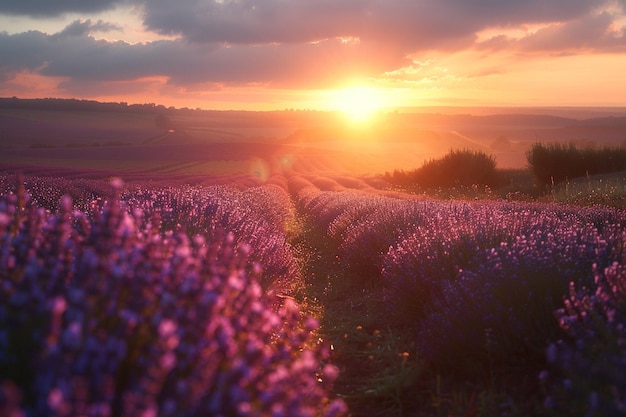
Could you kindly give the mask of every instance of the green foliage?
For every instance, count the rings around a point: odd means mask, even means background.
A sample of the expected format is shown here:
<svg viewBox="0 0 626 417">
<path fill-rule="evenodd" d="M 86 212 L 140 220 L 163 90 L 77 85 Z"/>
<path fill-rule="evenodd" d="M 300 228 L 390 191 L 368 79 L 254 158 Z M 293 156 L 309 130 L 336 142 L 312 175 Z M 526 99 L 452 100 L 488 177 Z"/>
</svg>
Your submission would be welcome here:
<svg viewBox="0 0 626 417">
<path fill-rule="evenodd" d="M 497 175 L 495 158 L 480 151 L 462 150 L 452 150 L 440 159 L 433 159 L 424 163 L 420 168 L 409 172 L 401 171 L 386 174 L 386 179 L 393 184 L 409 188 L 416 187 L 423 189 L 452 188 L 479 186 L 487 186 L 491 187 L 497 185 Z"/>
<path fill-rule="evenodd" d="M 626 207 L 626 173 L 622 172 L 605 174 L 584 177 L 565 181 L 554 186 L 550 193 L 550 199 L 555 202 L 560 202 L 584 206 L 599 205 L 621 208 Z"/>
<path fill-rule="evenodd" d="M 598 149 L 589 147 L 585 148 L 579 148 L 574 145 L 552 144 L 548 145 L 537 143 L 527 153 L 528 164 L 538 183 L 542 186 L 549 186 L 574 178 L 626 170 L 626 148 L 620 147 L 605 147 Z"/>
</svg>

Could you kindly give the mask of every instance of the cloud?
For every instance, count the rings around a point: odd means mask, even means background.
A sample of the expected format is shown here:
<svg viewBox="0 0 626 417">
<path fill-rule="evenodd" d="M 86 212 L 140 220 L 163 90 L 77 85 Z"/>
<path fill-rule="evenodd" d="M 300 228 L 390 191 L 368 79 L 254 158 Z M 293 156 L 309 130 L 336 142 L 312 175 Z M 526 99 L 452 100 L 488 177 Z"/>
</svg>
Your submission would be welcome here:
<svg viewBox="0 0 626 417">
<path fill-rule="evenodd" d="M 135 83 L 135 88 L 167 82 L 167 87 L 188 90 L 234 85 L 270 86 L 274 88 L 331 88 L 356 79 L 405 79 L 417 83 L 452 77 L 437 69 L 427 70 L 413 63 L 432 57 L 461 55 L 468 51 L 478 52 L 473 56 L 509 50 L 524 56 L 560 53 L 624 52 L 626 42 L 625 29 L 618 24 L 624 17 L 624 0 L 497 0 L 254 0 L 58 0 L 6 0 L 0 2 L 0 14 L 20 14 L 43 18 L 71 12 L 82 13 L 84 19 L 76 20 L 54 34 L 32 31 L 15 34 L 0 32 L 0 80 L 9 80 L 17 74 L 26 72 L 64 80 L 59 86 L 80 95 L 80 91 L 94 93 L 99 88 L 125 88 Z M 120 25 L 95 19 L 93 13 L 111 9 L 122 10 L 121 5 L 134 6 L 147 30 L 176 38 L 135 44 L 96 39 L 91 34 L 123 30 Z M 495 28 L 533 27 L 541 27 L 514 38 L 502 33 L 487 40 L 479 39 L 478 33 Z M 457 77 L 482 76 L 505 73 L 507 66 L 487 67 L 466 65 L 464 74 L 457 66 Z"/>
<path fill-rule="evenodd" d="M 457 51 L 471 47 L 475 43 L 477 32 L 493 27 L 508 27 L 531 24 L 564 24 L 586 19 L 609 7 L 624 9 L 625 0 L 476 0 L 469 2 L 465 0 L 221 0 L 61 0 L 52 2 L 48 0 L 6 0 L 0 3 L 0 13 L 21 13 L 41 17 L 67 12 L 85 13 L 111 9 L 121 5 L 132 6 L 141 14 L 145 28 L 160 35 L 177 36 L 194 43 L 223 43 L 234 45 L 302 44 L 338 38 L 358 38 L 363 43 L 384 44 L 407 54 L 426 50 Z M 85 23 L 76 22 L 65 30 L 85 30 Z"/>
<path fill-rule="evenodd" d="M 613 22 L 613 16 L 605 12 L 594 16 L 588 16 L 582 19 L 562 24 L 554 24 L 539 30 L 535 33 L 521 40 L 520 43 L 523 49 L 533 51 L 554 51 L 565 52 L 573 50 L 583 50 L 587 48 L 597 48 L 603 45 L 605 36 Z"/>
<path fill-rule="evenodd" d="M 66 77 L 77 80 L 94 81 L 132 80 L 155 76 L 166 77 L 170 83 L 180 85 L 191 85 L 199 83 L 270 84 L 275 86 L 304 87 L 342 81 L 355 77 L 368 78 L 408 63 L 401 52 L 393 48 L 383 48 L 358 42 L 344 42 L 339 39 L 330 39 L 314 43 L 294 44 L 249 45 L 245 44 L 228 46 L 217 43 L 200 44 L 187 42 L 183 39 L 158 41 L 138 44 L 97 40 L 88 35 L 89 31 L 101 25 L 78 21 L 72 23 L 59 33 L 50 35 L 34 31 L 14 35 L 0 34 L 0 56 L 11 56 L 10 62 L 0 65 L 0 71 L 4 76 L 24 70 L 35 71 L 43 75 L 55 77 Z"/>
<path fill-rule="evenodd" d="M 54 0 L 5 0 L 0 3 L 0 12 L 45 17 L 69 12 L 80 13 L 93 13 L 126 5 L 141 11 L 145 28 L 161 35 L 177 36 L 194 43 L 225 43 L 233 45 L 300 44 L 338 38 L 357 38 L 366 43 L 383 43 L 408 53 L 427 50 L 457 51 L 470 47 L 475 41 L 477 32 L 495 26 L 503 27 L 537 23 L 565 23 L 578 21 L 610 6 L 624 8 L 625 0 L 475 0 L 470 2 L 466 0 L 221 0 Z M 81 30 L 77 23 L 66 30 Z"/>
<path fill-rule="evenodd" d="M 43 65 L 48 52 L 48 47 L 49 37 L 42 33 L 37 31 L 30 31 L 19 34 L 10 35 L 5 32 L 0 32 L 0 56 L 3 57 L 0 63 L 0 72 L 5 80 L 12 74 L 24 70 L 35 71 Z"/>
<path fill-rule="evenodd" d="M 528 53 L 551 53 L 566 54 L 586 52 L 623 52 L 626 48 L 626 28 L 616 26 L 616 16 L 605 11 L 600 13 L 587 15 L 580 19 L 562 23 L 556 22 L 541 28 L 520 38 L 512 38 L 502 35 L 496 36 L 480 44 L 481 48 L 493 50 L 515 50 Z"/>
<path fill-rule="evenodd" d="M 59 32 L 58 36 L 81 36 L 90 34 L 92 32 L 100 32 L 105 33 L 113 31 L 123 31 L 122 27 L 118 25 L 100 20 L 94 23 L 89 19 L 87 20 L 76 20 L 65 27 L 63 31 Z"/>
<path fill-rule="evenodd" d="M 328 0 L 306 1 L 299 0 L 233 1 L 216 2 L 211 0 L 202 2 L 185 0 L 176 3 L 165 0 L 152 0 L 144 4 L 144 24 L 151 30 L 168 35 L 177 34 L 195 42 L 260 43 L 275 43 L 310 42 L 332 37 L 351 36 L 358 36 L 357 26 L 361 24 L 360 20 L 367 12 L 371 0 Z"/>
<path fill-rule="evenodd" d="M 161 34 L 178 35 L 195 42 L 260 43 L 276 43 L 307 42 L 336 37 L 357 37 L 365 41 L 395 42 L 409 50 L 455 46 L 462 47 L 470 43 L 477 31 L 490 26 L 540 22 L 565 21 L 580 18 L 595 9 L 606 4 L 606 0 L 499 0 L 477 0 L 470 2 L 463 0 L 239 0 L 212 1 L 182 0 L 175 2 L 167 0 L 151 0 L 144 3 L 144 22 L 147 28 Z"/>
<path fill-rule="evenodd" d="M 94 13 L 113 9 L 119 4 L 124 3 L 126 0 L 28 0 L 3 0 L 0 3 L 0 14 L 21 15 L 40 18 L 45 17 L 57 16 L 62 14 L 71 12 L 80 13 Z"/>
</svg>

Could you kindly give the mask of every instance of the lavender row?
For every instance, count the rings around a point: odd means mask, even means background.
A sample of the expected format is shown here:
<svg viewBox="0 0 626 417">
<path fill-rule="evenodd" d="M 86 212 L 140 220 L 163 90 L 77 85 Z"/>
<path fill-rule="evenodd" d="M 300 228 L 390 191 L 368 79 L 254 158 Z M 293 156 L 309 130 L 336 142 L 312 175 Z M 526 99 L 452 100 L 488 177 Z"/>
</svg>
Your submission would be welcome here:
<svg viewBox="0 0 626 417">
<path fill-rule="evenodd" d="M 293 221 L 294 211 L 288 194 L 284 188 L 271 184 L 247 188 L 243 190 L 224 185 L 206 186 L 195 186 L 183 185 L 154 187 L 147 183 L 120 185 L 121 198 L 127 211 L 140 210 L 143 216 L 150 220 L 152 226 L 162 231 L 169 230 L 187 233 L 190 237 L 198 233 L 212 235 L 218 230 L 233 232 L 237 244 L 247 243 L 252 247 L 250 259 L 264 265 L 263 284 L 264 289 L 274 288 L 278 291 L 289 292 L 298 287 L 301 280 L 298 269 L 285 234 Z M 111 196 L 111 187 L 106 181 L 98 180 L 25 176 L 22 181 L 31 198 L 31 203 L 51 211 L 55 211 L 63 195 L 70 195 L 76 209 L 88 213 L 95 207 L 101 207 Z M 0 176 L 0 189 L 6 193 L 15 188 L 16 175 Z"/>
<path fill-rule="evenodd" d="M 580 345 L 557 344 L 561 359 L 552 361 L 563 369 L 584 368 L 595 367 L 593 352 L 599 342 L 594 338 L 611 336 L 604 346 L 612 354 L 601 370 L 612 384 L 594 395 L 607 403 L 607 398 L 623 407 L 625 382 L 609 369 L 622 369 L 624 354 L 623 320 L 614 318 L 624 312 L 624 273 L 620 265 L 625 263 L 626 215 L 623 210 L 603 207 L 578 207 L 535 203 L 422 201 L 387 197 L 374 193 L 357 193 L 353 191 L 324 191 L 302 178 L 292 178 L 290 190 L 300 208 L 310 216 L 312 222 L 334 246 L 337 260 L 346 272 L 344 276 L 355 289 L 371 288 L 388 309 L 380 313 L 397 325 L 414 333 L 419 354 L 431 364 L 456 372 L 472 372 L 496 363 L 503 369 L 538 373 L 547 366 L 544 347 L 557 340 L 567 340 L 572 330 L 563 324 L 572 321 L 572 316 L 600 328 L 587 329 L 584 337 L 577 336 Z M 576 301 L 569 301 L 565 312 L 560 308 L 571 287 L 585 290 L 595 285 L 603 295 Z M 567 297 L 582 297 L 579 291 Z M 571 312 L 575 305 L 578 310 L 577 316 Z M 611 279 L 611 284 L 596 284 Z M 555 320 L 555 315 L 570 319 Z M 592 314 L 585 309 L 601 311 Z"/>
<path fill-rule="evenodd" d="M 187 233 L 164 232 L 154 224 L 154 216 L 139 209 L 127 210 L 117 194 L 88 212 L 74 210 L 69 196 L 62 199 L 56 215 L 28 202 L 28 195 L 22 191 L 0 199 L 0 298 L 8 301 L 0 306 L 0 352 L 2 408 L 31 415 L 62 416 L 159 415 L 163 416 L 232 415 L 340 415 L 346 411 L 342 401 L 329 399 L 328 392 L 338 370 L 327 362 L 328 350 L 311 336 L 318 322 L 301 317 L 296 303 L 266 294 L 260 285 L 263 267 L 249 268 L 252 246 L 237 242 L 232 233 L 223 235 L 216 228 L 210 236 L 197 235 L 191 239 Z"/>
<path fill-rule="evenodd" d="M 0 195 L 5 195 L 14 192 L 18 183 L 24 186 L 28 191 L 30 198 L 30 203 L 50 211 L 56 210 L 62 197 L 66 195 L 71 197 L 76 208 L 84 211 L 88 210 L 92 202 L 98 198 L 105 198 L 111 194 L 111 188 L 107 181 L 100 179 L 76 178 L 49 176 L 44 177 L 29 175 L 6 174 L 0 174 Z"/>
<path fill-rule="evenodd" d="M 263 266 L 264 270 L 262 285 L 266 290 L 271 288 L 288 293 L 300 284 L 299 271 L 286 237 L 286 233 L 294 214 L 288 194 L 283 189 L 273 185 L 266 185 L 247 189 L 243 191 L 225 186 L 160 188 L 154 189 L 136 187 L 122 197 L 130 208 L 139 209 L 162 229 L 180 231 L 192 235 L 198 233 L 212 235 L 221 230 L 231 231 L 236 237 L 236 244 L 247 243 L 251 248 L 250 258 Z"/>
</svg>

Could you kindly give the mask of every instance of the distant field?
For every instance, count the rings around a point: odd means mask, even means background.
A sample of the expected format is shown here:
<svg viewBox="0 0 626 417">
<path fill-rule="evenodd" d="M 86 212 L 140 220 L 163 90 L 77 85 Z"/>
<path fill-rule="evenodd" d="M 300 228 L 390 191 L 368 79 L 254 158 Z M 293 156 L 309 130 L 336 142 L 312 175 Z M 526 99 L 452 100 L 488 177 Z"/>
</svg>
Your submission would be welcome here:
<svg viewBox="0 0 626 417">
<path fill-rule="evenodd" d="M 65 168 L 88 170 L 97 170 L 118 171 L 122 173 L 142 172 L 160 174 L 184 174 L 201 175 L 249 172 L 260 159 L 259 154 L 264 161 L 272 158 L 274 147 L 256 144 L 227 144 L 215 143 L 208 144 L 121 146 L 77 148 L 23 149 L 7 149 L 0 153 L 0 164 Z"/>
<path fill-rule="evenodd" d="M 2 147 L 27 147 L 35 145 L 62 147 L 70 145 L 81 146 L 90 146 L 112 142 L 119 142 L 131 144 L 136 144 L 163 133 L 154 125 L 154 116 L 141 114 L 135 114 L 116 112 L 80 112 L 58 111 L 33 111 L 18 109 L 0 109 L 0 142 Z"/>
<path fill-rule="evenodd" d="M 421 166 L 423 162 L 441 157 L 452 149 L 464 149 L 484 152 L 494 156 L 500 168 L 526 168 L 526 153 L 535 142 L 570 142 L 586 145 L 622 145 L 626 140 L 626 118 L 621 115 L 588 119 L 538 114 L 507 114 L 472 116 L 468 114 L 413 114 L 393 113 L 380 116 L 373 124 L 358 126 L 350 125 L 333 113 L 309 112 L 217 112 L 169 109 L 137 110 L 78 111 L 0 107 L 0 164 L 17 164 L 90 169 L 204 174 L 230 172 L 235 173 L 244 172 L 257 161 L 262 161 L 272 173 L 288 169 L 300 172 L 336 172 L 364 175 L 378 174 L 398 169 L 409 170 Z M 579 113 L 587 117 L 596 113 Z M 159 116 L 166 122 L 159 123 Z"/>
</svg>

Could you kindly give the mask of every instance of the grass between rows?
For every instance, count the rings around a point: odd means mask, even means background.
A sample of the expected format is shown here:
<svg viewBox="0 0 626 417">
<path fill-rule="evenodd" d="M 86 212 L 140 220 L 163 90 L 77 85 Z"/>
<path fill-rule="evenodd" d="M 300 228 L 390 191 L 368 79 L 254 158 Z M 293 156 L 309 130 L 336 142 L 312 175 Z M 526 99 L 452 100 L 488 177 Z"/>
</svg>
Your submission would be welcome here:
<svg viewBox="0 0 626 417">
<path fill-rule="evenodd" d="M 319 318 L 321 325 L 318 338 L 331 345 L 333 363 L 340 368 L 340 376 L 335 385 L 335 394 L 344 398 L 348 404 L 352 416 L 381 416 L 404 415 L 408 408 L 416 408 L 415 401 L 407 397 L 409 387 L 415 383 L 420 371 L 420 366 L 410 341 L 392 328 L 378 313 L 381 307 L 367 291 L 356 291 L 343 285 L 341 271 L 334 261 L 334 250 L 325 238 L 323 232 L 310 227 L 305 216 L 299 215 L 299 229 L 292 239 L 295 254 L 300 261 L 306 284 L 300 296 L 304 312 Z"/>
</svg>

